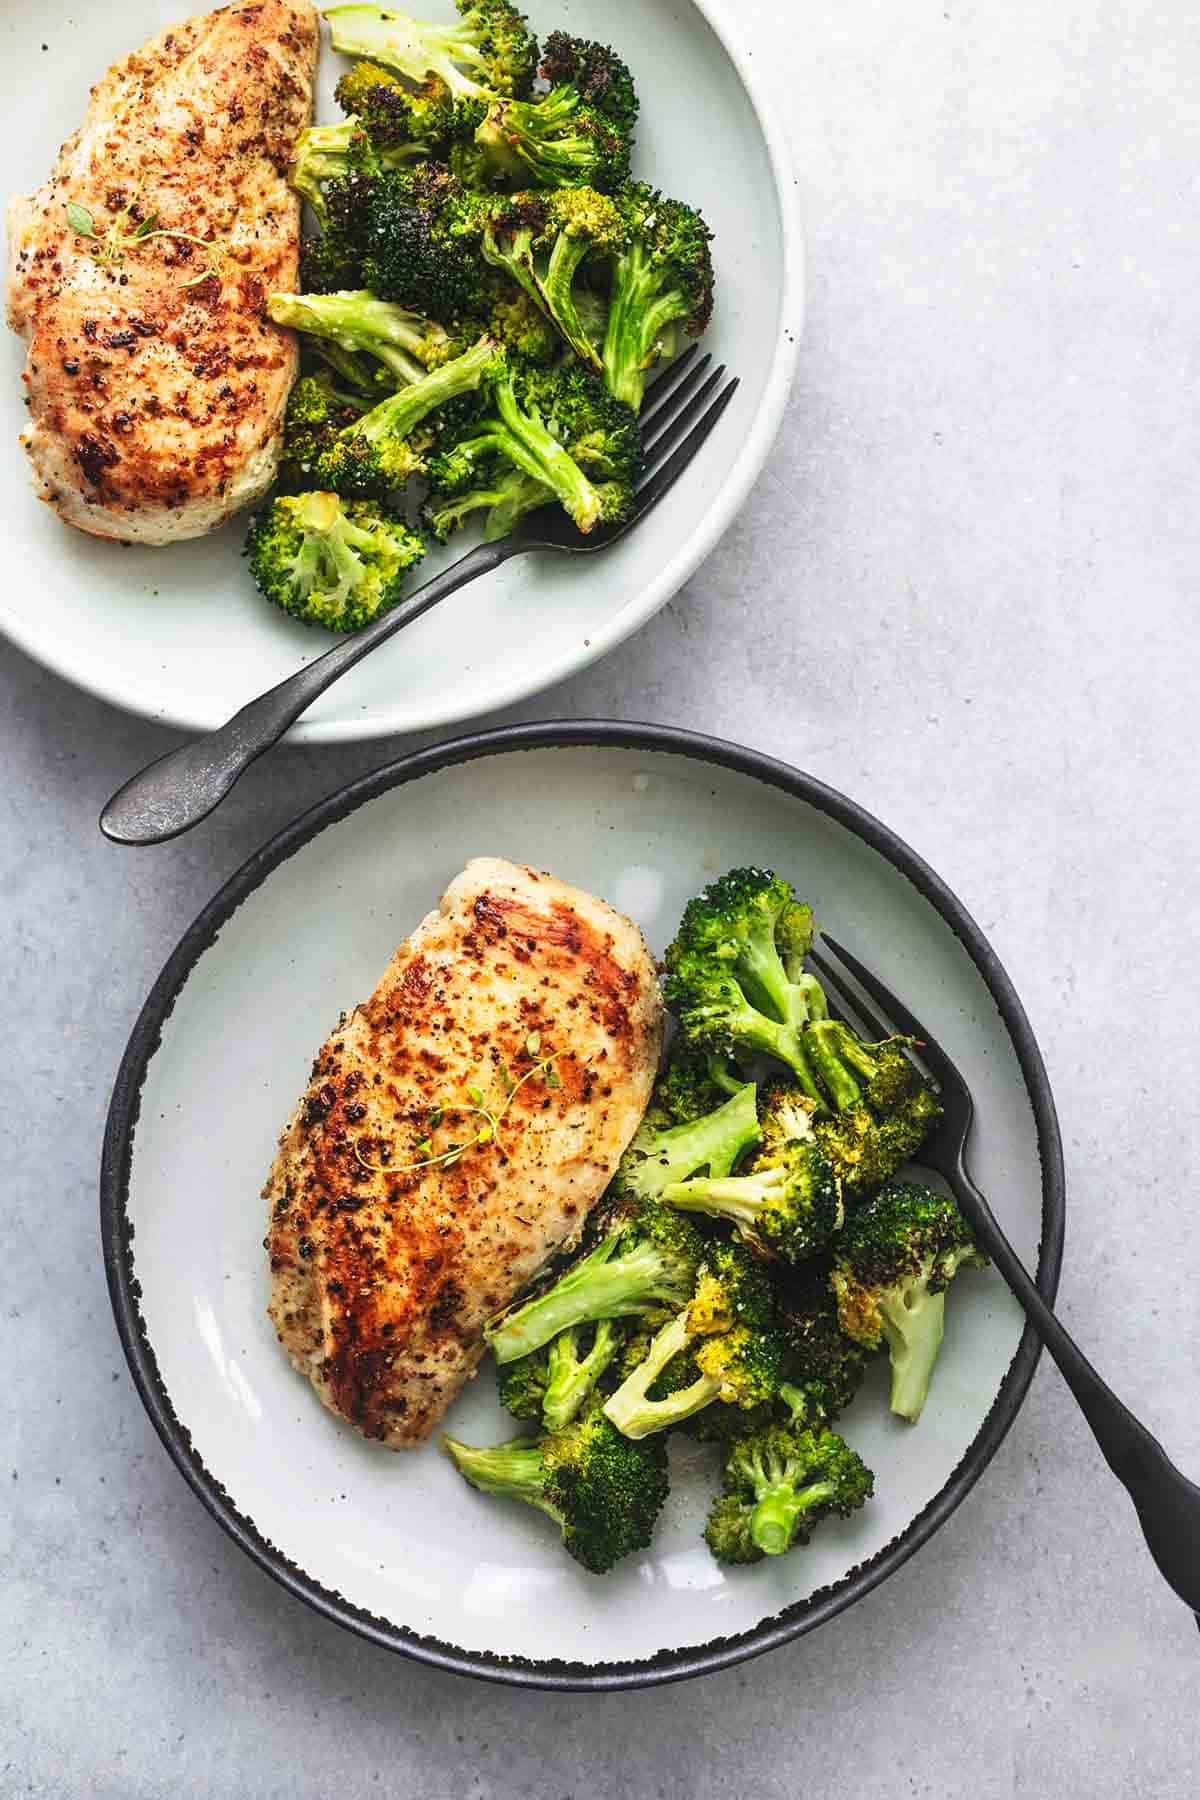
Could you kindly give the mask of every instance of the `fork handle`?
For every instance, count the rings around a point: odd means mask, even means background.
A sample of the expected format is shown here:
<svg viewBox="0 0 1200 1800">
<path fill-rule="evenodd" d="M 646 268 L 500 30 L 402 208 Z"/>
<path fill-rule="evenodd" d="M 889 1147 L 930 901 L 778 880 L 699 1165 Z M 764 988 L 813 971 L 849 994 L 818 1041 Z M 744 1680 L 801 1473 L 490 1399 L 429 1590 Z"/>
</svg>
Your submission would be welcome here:
<svg viewBox="0 0 1200 1800">
<path fill-rule="evenodd" d="M 100 815 L 100 829 L 110 840 L 127 846 L 161 843 L 191 828 L 215 810 L 250 764 L 273 746 L 316 698 L 378 646 L 475 578 L 498 567 L 522 546 L 510 539 L 478 546 L 387 612 L 243 707 L 221 727 L 168 753 L 131 778 L 109 801 Z"/>
<path fill-rule="evenodd" d="M 947 1174 L 955 1195 L 982 1245 L 1024 1309 L 1074 1395 L 1110 1468 L 1132 1497 L 1152 1550 L 1162 1518 L 1148 1520 L 1144 1511 L 1171 1507 L 1171 1495 L 1163 1492 L 1161 1478 L 1169 1472 L 1172 1482 L 1184 1481 L 1157 1440 L 1110 1389 L 1047 1304 L 996 1219 L 990 1207 L 961 1163 Z M 1186 1515 L 1188 1534 L 1195 1532 L 1195 1514 Z"/>
</svg>

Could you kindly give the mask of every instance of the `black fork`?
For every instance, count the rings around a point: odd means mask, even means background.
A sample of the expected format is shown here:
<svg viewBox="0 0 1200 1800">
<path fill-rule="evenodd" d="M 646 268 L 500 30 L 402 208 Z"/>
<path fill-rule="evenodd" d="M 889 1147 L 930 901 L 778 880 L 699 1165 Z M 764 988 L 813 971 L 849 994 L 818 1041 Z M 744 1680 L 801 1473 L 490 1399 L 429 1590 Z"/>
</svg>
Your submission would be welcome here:
<svg viewBox="0 0 1200 1800">
<path fill-rule="evenodd" d="M 373 650 L 469 582 L 520 555 L 535 551 L 586 554 L 607 548 L 630 532 L 658 505 L 693 461 L 733 398 L 740 382 L 693 347 L 655 382 L 642 422 L 645 463 L 630 517 L 621 524 L 598 528 L 585 537 L 557 504 L 526 515 L 511 535 L 495 543 L 481 544 L 380 617 L 251 702 L 218 729 L 171 752 L 132 777 L 109 801 L 100 815 L 100 829 L 111 841 L 132 846 L 165 842 L 196 825 L 220 804 L 249 765 L 273 746 L 316 698 Z"/>
<path fill-rule="evenodd" d="M 915 1057 L 939 1088 L 945 1115 L 936 1133 L 922 1149 L 920 1161 L 943 1176 L 981 1244 L 1018 1299 L 1077 1400 L 1109 1466 L 1131 1496 L 1150 1552 L 1168 1584 L 1200 1617 L 1200 1488 L 1184 1477 L 1170 1461 L 1159 1443 L 1107 1386 L 1042 1297 L 967 1170 L 965 1152 L 975 1113 L 971 1093 L 956 1066 L 917 1018 L 860 961 L 825 934 L 821 945 L 838 958 L 840 970 L 818 952 L 808 959 L 828 992 L 832 1007 L 852 1026 L 877 1040 L 898 1032 L 916 1039 L 920 1049 Z M 857 985 L 853 988 L 842 970 L 848 971 Z"/>
</svg>

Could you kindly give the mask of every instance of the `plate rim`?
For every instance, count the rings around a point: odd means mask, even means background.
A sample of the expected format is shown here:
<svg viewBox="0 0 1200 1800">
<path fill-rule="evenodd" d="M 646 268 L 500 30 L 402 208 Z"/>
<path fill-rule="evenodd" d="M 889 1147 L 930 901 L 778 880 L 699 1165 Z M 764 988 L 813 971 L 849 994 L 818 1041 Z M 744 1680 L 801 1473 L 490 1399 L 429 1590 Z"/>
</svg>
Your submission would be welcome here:
<svg viewBox="0 0 1200 1800">
<path fill-rule="evenodd" d="M 660 1650 L 648 1658 L 591 1664 L 467 1650 L 372 1615 L 321 1584 L 261 1534 L 194 1450 L 188 1429 L 174 1411 L 137 1305 L 142 1289 L 134 1271 L 127 1203 L 142 1085 L 165 1023 L 194 968 L 236 909 L 290 856 L 370 800 L 442 770 L 499 754 L 546 749 L 621 749 L 673 755 L 752 777 L 814 807 L 875 849 L 931 903 L 963 946 L 991 994 L 1015 1051 L 1034 1116 L 1042 1178 L 1042 1227 L 1036 1281 L 1046 1303 L 1053 1304 L 1061 1270 L 1065 1223 L 1065 1175 L 1060 1132 L 1049 1080 L 1031 1024 L 1005 968 L 976 921 L 934 869 L 896 833 L 858 803 L 814 776 L 759 751 L 678 727 L 592 719 L 503 726 L 409 753 L 347 783 L 308 809 L 254 852 L 201 910 L 165 963 L 133 1027 L 114 1083 L 104 1136 L 100 1176 L 100 1227 L 106 1278 L 118 1334 L 136 1389 L 165 1448 L 206 1509 L 259 1567 L 314 1610 L 378 1645 L 446 1671 L 528 1688 L 597 1692 L 656 1685 L 724 1669 L 806 1634 L 871 1591 L 921 1548 L 965 1498 L 996 1453 L 1022 1406 L 1041 1352 L 1040 1341 L 1028 1323 L 985 1419 L 960 1462 L 930 1503 L 881 1551 L 837 1581 L 741 1633 L 699 1645 Z"/>
<path fill-rule="evenodd" d="M 759 406 L 711 506 L 699 517 L 672 557 L 648 581 L 636 602 L 629 601 L 538 673 L 519 673 L 484 699 L 432 708 L 402 722 L 353 714 L 326 720 L 300 720 L 285 734 L 289 743 L 309 745 L 360 742 L 452 726 L 519 704 L 598 663 L 654 617 L 694 575 L 735 520 L 767 462 L 791 394 L 805 322 L 805 244 L 797 197 L 798 182 L 788 139 L 728 0 L 689 0 L 726 54 L 761 130 L 779 211 L 781 260 L 778 337 Z M 32 660 L 80 690 L 136 718 L 181 731 L 209 731 L 223 724 L 230 714 L 222 709 L 157 709 L 151 696 L 137 702 L 120 691 L 119 682 L 73 660 L 70 633 L 46 647 L 30 622 L 37 614 L 9 608 L 0 600 L 0 632 Z"/>
</svg>

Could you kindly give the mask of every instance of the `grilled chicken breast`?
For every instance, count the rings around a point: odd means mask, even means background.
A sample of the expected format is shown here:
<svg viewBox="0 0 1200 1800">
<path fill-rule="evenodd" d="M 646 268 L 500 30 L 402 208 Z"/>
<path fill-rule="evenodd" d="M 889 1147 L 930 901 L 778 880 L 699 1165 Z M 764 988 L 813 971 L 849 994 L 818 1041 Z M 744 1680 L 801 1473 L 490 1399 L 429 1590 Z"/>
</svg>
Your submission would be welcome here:
<svg viewBox="0 0 1200 1800">
<path fill-rule="evenodd" d="M 476 1368 L 483 1351 L 482 1326 L 561 1248 L 575 1240 L 645 1111 L 659 1059 L 664 1014 L 654 966 L 638 928 L 602 901 L 527 867 L 478 858 L 451 883 L 439 905 L 400 947 L 371 998 L 344 1019 L 317 1057 L 308 1089 L 284 1134 L 264 1192 L 269 1203 L 270 1313 L 284 1348 L 324 1401 L 368 1436 L 399 1450 L 424 1440 Z"/>
<path fill-rule="evenodd" d="M 41 496 L 69 523 L 97 536 L 157 545 L 206 533 L 265 492 L 275 474 L 286 398 L 295 373 L 296 341 L 264 318 L 264 295 L 297 285 L 300 207 L 284 176 L 297 134 L 310 121 L 318 28 L 310 0 L 254 0 L 188 19 L 116 64 L 94 88 L 85 122 L 63 147 L 49 183 L 9 207 L 8 322 L 27 342 L 28 425 L 22 437 Z"/>
</svg>

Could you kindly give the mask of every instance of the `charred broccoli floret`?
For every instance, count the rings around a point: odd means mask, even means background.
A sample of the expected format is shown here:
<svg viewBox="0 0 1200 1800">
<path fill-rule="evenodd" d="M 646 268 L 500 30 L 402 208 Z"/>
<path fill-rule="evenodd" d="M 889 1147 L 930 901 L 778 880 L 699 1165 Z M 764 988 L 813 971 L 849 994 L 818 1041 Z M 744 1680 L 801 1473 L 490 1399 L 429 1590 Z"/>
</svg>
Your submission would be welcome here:
<svg viewBox="0 0 1200 1800">
<path fill-rule="evenodd" d="M 485 1328 L 485 1337 L 498 1365 L 524 1357 L 569 1328 L 594 1321 L 651 1315 L 660 1317 L 686 1303 L 692 1293 L 705 1247 L 692 1227 L 674 1213 L 649 1201 L 630 1209 L 617 1207 L 601 1221 L 609 1226 L 595 1246 L 576 1259 L 547 1290 L 501 1314 Z"/>
<path fill-rule="evenodd" d="M 638 109 L 633 80 L 628 68 L 612 50 L 557 34 L 549 41 L 540 72 L 553 83 L 549 92 L 531 101 L 503 98 L 493 101 L 475 136 L 486 166 L 499 178 L 551 188 L 587 185 L 611 193 L 629 180 L 633 129 Z"/>
<path fill-rule="evenodd" d="M 723 1492 L 711 1509 L 705 1538 L 718 1561 L 733 1564 L 755 1562 L 765 1555 L 779 1555 L 799 1544 L 807 1544 L 817 1523 L 831 1514 L 846 1517 L 865 1503 L 875 1488 L 873 1474 L 841 1437 L 826 1429 L 800 1431 L 777 1424 L 734 1441 L 724 1467 Z"/>
<path fill-rule="evenodd" d="M 331 372 L 319 372 L 302 376 L 291 389 L 285 414 L 283 442 L 279 478 L 282 486 L 295 490 L 310 487 L 316 464 L 340 432 L 362 415 L 369 403 L 359 396 L 338 386 Z"/>
<path fill-rule="evenodd" d="M 640 460 L 640 441 L 635 421 L 627 409 L 611 410 L 611 396 L 584 370 L 578 367 L 560 370 L 518 370 L 489 383 L 490 409 L 460 427 L 443 431 L 427 466 L 435 514 L 448 501 L 462 501 L 479 489 L 492 490 L 499 472 L 514 467 L 544 487 L 546 501 L 557 498 L 580 531 L 588 533 L 600 524 L 616 522 L 628 515 Z"/>
<path fill-rule="evenodd" d="M 438 77 L 455 97 L 474 97 L 484 93 L 520 96 L 529 93 L 538 65 L 538 47 L 525 18 L 508 0 L 455 0 L 460 21 L 448 26 L 412 19 L 394 9 L 355 4 L 326 9 L 334 50 L 368 59 L 420 83 L 431 75 Z"/>
<path fill-rule="evenodd" d="M 362 495 L 385 494 L 401 487 L 425 466 L 423 449 L 412 437 L 417 428 L 435 410 L 478 389 L 481 383 L 504 365 L 504 354 L 492 339 L 485 337 L 468 351 L 424 375 L 420 380 L 386 398 L 340 434 L 318 462 L 317 476 L 337 493 Z"/>
<path fill-rule="evenodd" d="M 344 504 L 335 493 L 313 492 L 276 498 L 253 519 L 246 542 L 251 571 L 260 590 L 269 600 L 299 619 L 341 632 L 357 630 L 399 600 L 406 573 L 424 556 L 424 540 L 403 523 L 369 501 Z"/>
<path fill-rule="evenodd" d="M 467 1481 L 481 1491 L 520 1500 L 546 1513 L 559 1526 L 567 1553 L 592 1573 L 606 1573 L 620 1558 L 650 1545 L 653 1526 L 669 1491 L 665 1442 L 634 1443 L 617 1432 L 599 1409 L 593 1408 L 563 1429 L 538 1440 L 520 1438 L 492 1448 L 476 1449 L 444 1436 L 444 1446 Z"/>
<path fill-rule="evenodd" d="M 838 1243 L 832 1273 L 842 1330 L 871 1351 L 887 1343 L 892 1371 L 891 1406 L 894 1412 L 914 1423 L 920 1417 L 944 1333 L 945 1290 L 961 1266 L 987 1264 L 963 1216 L 952 1199 L 932 1188 L 898 1182 L 883 1189 L 851 1219 Z"/>
<path fill-rule="evenodd" d="M 660 1095 L 672 1086 L 672 1064 L 657 1086 L 652 1103 L 620 1162 L 613 1184 L 616 1192 L 637 1199 L 661 1199 L 668 1187 L 704 1170 L 717 1179 L 730 1173 L 747 1147 L 759 1138 L 755 1084 L 742 1082 L 728 1099 L 686 1124 L 673 1124 Z"/>
<path fill-rule="evenodd" d="M 688 904 L 676 938 L 667 951 L 666 999 L 676 1010 L 685 1041 L 697 1049 L 723 1058 L 734 1054 L 771 1055 L 789 1066 L 805 1093 L 820 1105 L 823 1101 L 801 1042 L 805 1026 L 828 1012 L 823 992 L 815 978 L 794 967 L 790 974 L 784 958 L 790 956 L 796 910 L 808 915 L 795 899 L 790 884 L 766 869 L 744 868 L 729 872 Z"/>
<path fill-rule="evenodd" d="M 357 120 L 377 152 L 405 152 L 415 156 L 437 157 L 446 150 L 458 127 L 457 105 L 445 82 L 434 76 L 417 85 L 406 83 L 375 63 L 360 62 L 340 77 L 335 89 L 335 98 L 344 113 Z"/>
<path fill-rule="evenodd" d="M 671 1428 L 718 1400 L 747 1410 L 775 1397 L 784 1374 L 785 1346 L 774 1311 L 771 1285 L 759 1264 L 734 1243 L 713 1243 L 708 1246 L 691 1300 L 655 1335 L 643 1360 L 636 1365 L 606 1403 L 604 1411 L 621 1432 L 636 1439 Z M 660 1398 L 651 1392 L 679 1358 L 685 1360 L 686 1378 Z"/>
<path fill-rule="evenodd" d="M 603 354 L 605 378 L 611 391 L 639 412 L 643 402 L 647 374 L 659 360 L 676 352 L 682 336 L 701 337 L 712 314 L 714 286 L 710 231 L 699 212 L 681 202 L 666 198 L 644 183 L 632 183 L 619 197 L 627 233 L 627 245 L 614 261 L 608 322 Z"/>
<path fill-rule="evenodd" d="M 507 1364 L 496 1366 L 497 1392 L 501 1405 L 515 1418 L 522 1421 L 541 1421 L 549 1375 L 549 1346 L 544 1346 Z"/>
<path fill-rule="evenodd" d="M 674 1124 L 690 1123 L 717 1109 L 746 1085 L 744 1078 L 723 1059 L 682 1046 L 673 1051 L 670 1063 L 657 1084 L 655 1098 Z"/>
<path fill-rule="evenodd" d="M 780 1386 L 779 1399 L 794 1426 L 832 1424 L 850 1403 L 866 1375 L 866 1357 L 863 1347 L 844 1333 L 839 1323 L 836 1299 L 831 1284 L 831 1257 L 825 1254 L 788 1273 L 786 1280 L 776 1286 L 776 1305 L 787 1344 L 787 1380 Z"/>
<path fill-rule="evenodd" d="M 366 290 L 308 295 L 277 293 L 268 296 L 267 311 L 273 321 L 313 337 L 328 340 L 352 355 L 365 352 L 382 364 L 397 386 L 418 382 L 427 371 L 449 360 L 458 346 L 445 328 L 394 303 L 377 299 Z"/>
<path fill-rule="evenodd" d="M 332 226 L 339 223 L 342 236 L 361 244 L 363 285 L 379 296 L 445 321 L 482 314 L 488 307 L 486 271 L 461 225 L 461 211 L 474 205 L 448 167 L 424 161 L 402 171 L 392 171 L 352 188 L 345 184 L 333 184 L 327 194 Z"/>
<path fill-rule="evenodd" d="M 740 1173 L 723 1177 L 697 1176 L 669 1185 L 662 1195 L 667 1204 L 680 1210 L 701 1213 L 730 1222 L 741 1237 L 765 1254 L 790 1263 L 800 1262 L 828 1244 L 842 1223 L 844 1215 L 839 1185 L 831 1163 L 812 1134 L 811 1123 L 807 1132 L 781 1144 L 764 1144 Z"/>
<path fill-rule="evenodd" d="M 611 47 L 557 30 L 551 33 L 543 47 L 539 74 L 554 88 L 567 84 L 573 85 L 587 103 L 631 132 L 636 122 L 639 106 L 634 80 L 628 67 Z"/>
</svg>

